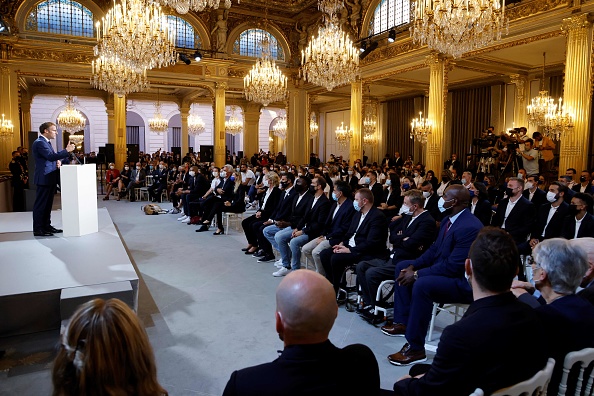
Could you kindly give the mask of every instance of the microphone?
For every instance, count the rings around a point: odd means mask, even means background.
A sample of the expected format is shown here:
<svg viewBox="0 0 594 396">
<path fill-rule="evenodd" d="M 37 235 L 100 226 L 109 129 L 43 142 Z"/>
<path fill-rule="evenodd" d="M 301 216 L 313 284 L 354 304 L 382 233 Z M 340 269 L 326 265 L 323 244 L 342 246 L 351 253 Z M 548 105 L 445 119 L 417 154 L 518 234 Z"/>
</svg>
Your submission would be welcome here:
<svg viewBox="0 0 594 396">
<path fill-rule="evenodd" d="M 79 165 L 83 165 L 82 164 L 75 154 L 73 153 L 75 152 L 71 152 L 70 155 L 71 160 L 73 157 L 76 160 Z"/>
</svg>

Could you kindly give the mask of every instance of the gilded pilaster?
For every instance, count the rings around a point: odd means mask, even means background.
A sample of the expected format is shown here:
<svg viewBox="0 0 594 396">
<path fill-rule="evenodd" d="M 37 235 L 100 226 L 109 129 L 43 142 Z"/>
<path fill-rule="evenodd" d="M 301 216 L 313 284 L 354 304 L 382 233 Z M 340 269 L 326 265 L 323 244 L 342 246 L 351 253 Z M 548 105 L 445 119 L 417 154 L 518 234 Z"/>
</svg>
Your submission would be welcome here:
<svg viewBox="0 0 594 396">
<path fill-rule="evenodd" d="M 259 127 L 260 113 L 262 106 L 259 104 L 250 102 L 245 104 L 243 107 L 244 125 L 243 145 L 244 157 L 249 158 L 255 153 L 259 152 Z"/>
<path fill-rule="evenodd" d="M 511 83 L 515 85 L 514 115 L 514 125 L 517 127 L 528 126 L 527 113 L 527 104 L 525 92 L 530 88 L 526 86 L 527 82 L 526 77 L 518 74 L 511 74 L 510 79 Z"/>
<path fill-rule="evenodd" d="M 127 150 L 126 127 L 126 96 L 119 97 L 118 95 L 114 95 L 113 112 L 113 121 L 115 140 L 113 141 L 115 144 L 115 162 L 117 168 L 121 168 L 127 159 Z"/>
<path fill-rule="evenodd" d="M 287 156 L 287 161 L 296 164 L 305 164 L 309 162 L 309 135 L 307 131 L 306 122 L 308 122 L 307 107 L 307 94 L 305 90 L 301 88 L 291 88 L 289 92 L 289 103 L 287 117 L 288 128 L 287 133 L 287 137 L 285 143 L 285 148 Z"/>
<path fill-rule="evenodd" d="M 361 128 L 362 122 L 362 82 L 359 78 L 357 81 L 351 83 L 351 97 L 350 120 L 350 129 L 352 132 L 352 138 L 350 142 L 349 162 L 352 166 L 357 159 L 363 159 L 363 136 Z"/>
<path fill-rule="evenodd" d="M 216 165 L 220 167 L 225 165 L 226 157 L 225 130 L 225 92 L 228 87 L 227 83 L 216 83 L 215 92 L 215 108 L 214 131 L 213 135 L 214 143 L 214 161 Z"/>
<path fill-rule="evenodd" d="M 436 54 L 432 54 L 426 57 L 425 62 L 430 68 L 430 79 L 429 96 L 428 117 L 433 123 L 432 133 L 429 136 L 424 148 L 426 161 L 426 169 L 433 170 L 439 178 L 443 167 L 445 131 L 446 121 L 447 83 L 448 63 L 447 59 L 441 55 Z"/>
<path fill-rule="evenodd" d="M 32 130 L 31 121 L 31 99 L 29 95 L 23 92 L 22 91 L 21 98 L 21 139 L 23 147 L 28 147 L 28 132 Z"/>
<path fill-rule="evenodd" d="M 17 74 L 7 66 L 0 66 L 0 99 L 0 113 L 4 114 L 5 119 L 12 121 L 13 127 L 12 137 L 1 141 L 0 150 L 0 169 L 6 170 L 12 158 L 12 153 L 17 147 L 21 145 L 21 141 L 19 135 L 20 131 L 19 106 L 18 99 L 19 101 Z"/>
<path fill-rule="evenodd" d="M 564 99 L 565 110 L 574 116 L 574 126 L 573 131 L 561 137 L 559 171 L 564 175 L 567 168 L 588 169 L 588 150 L 590 137 L 589 133 L 591 101 L 590 87 L 592 73 L 591 66 L 592 40 L 592 25 L 588 19 L 588 14 L 582 14 L 573 17 L 564 19 L 562 29 L 567 35 L 565 68 Z"/>
<path fill-rule="evenodd" d="M 188 134 L 188 119 L 190 108 L 187 104 L 183 104 L 183 105 L 179 107 L 181 122 L 181 153 L 182 159 L 189 151 Z M 197 150 L 197 148 L 194 149 Z"/>
</svg>

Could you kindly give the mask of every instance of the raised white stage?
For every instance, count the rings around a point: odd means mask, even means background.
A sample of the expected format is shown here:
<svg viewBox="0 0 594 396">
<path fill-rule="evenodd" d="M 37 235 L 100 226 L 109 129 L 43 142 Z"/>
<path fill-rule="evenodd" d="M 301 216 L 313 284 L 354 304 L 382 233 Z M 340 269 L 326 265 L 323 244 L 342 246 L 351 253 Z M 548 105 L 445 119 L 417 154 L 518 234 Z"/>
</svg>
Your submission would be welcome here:
<svg viewBox="0 0 594 396">
<path fill-rule="evenodd" d="M 65 237 L 60 234 L 52 237 L 34 237 L 32 230 L 32 212 L 0 214 L 0 319 L 0 336 L 23 334 L 55 328 L 65 316 L 71 313 L 74 305 L 98 295 L 111 296 L 119 294 L 131 296 L 130 304 L 137 307 L 138 277 L 108 212 L 105 208 L 98 209 L 99 232 L 77 237 Z M 52 225 L 57 228 L 61 228 L 61 211 L 52 211 Z"/>
</svg>

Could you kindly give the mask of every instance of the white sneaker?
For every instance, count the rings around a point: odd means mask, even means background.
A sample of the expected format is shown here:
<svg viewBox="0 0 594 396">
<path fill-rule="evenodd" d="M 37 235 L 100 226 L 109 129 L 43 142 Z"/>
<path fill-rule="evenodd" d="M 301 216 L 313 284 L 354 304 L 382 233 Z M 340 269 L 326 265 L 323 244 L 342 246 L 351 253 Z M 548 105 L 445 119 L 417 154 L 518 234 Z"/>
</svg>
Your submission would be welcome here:
<svg viewBox="0 0 594 396">
<path fill-rule="evenodd" d="M 279 268 L 283 267 L 283 264 L 282 259 L 278 259 L 280 260 L 275 261 L 274 265 L 278 268 L 281 269 Z"/>
<path fill-rule="evenodd" d="M 178 218 L 177 221 L 182 221 L 187 219 L 189 217 L 185 215 L 182 215 L 184 216 Z"/>
<path fill-rule="evenodd" d="M 275 277 L 282 277 L 288 274 L 291 270 L 287 268 L 283 267 L 277 271 L 272 274 Z"/>
<path fill-rule="evenodd" d="M 187 217 L 183 220 L 181 220 L 181 223 L 189 223 L 191 220 L 191 218 L 187 216 L 184 217 Z"/>
</svg>

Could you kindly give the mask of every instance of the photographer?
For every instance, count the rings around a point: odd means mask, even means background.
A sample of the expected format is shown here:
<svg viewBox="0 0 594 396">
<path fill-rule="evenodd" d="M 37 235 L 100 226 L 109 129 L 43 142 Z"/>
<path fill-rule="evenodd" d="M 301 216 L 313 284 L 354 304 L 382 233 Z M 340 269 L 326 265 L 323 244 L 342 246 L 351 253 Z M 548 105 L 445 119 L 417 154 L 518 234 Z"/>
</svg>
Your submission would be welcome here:
<svg viewBox="0 0 594 396">
<path fill-rule="evenodd" d="M 527 175 L 539 174 L 538 156 L 538 152 L 533 148 L 533 139 L 527 139 L 524 143 L 524 150 L 520 146 L 516 150 L 517 155 L 522 158 L 523 163 L 523 167 L 526 171 Z"/>
</svg>

